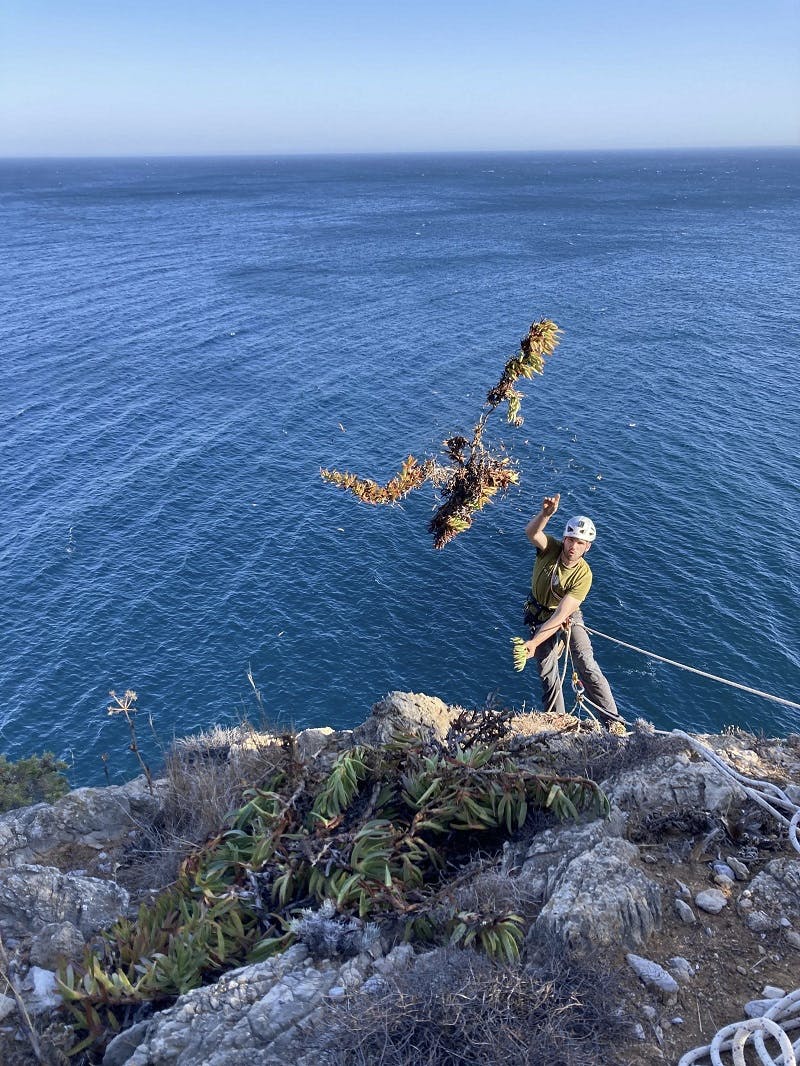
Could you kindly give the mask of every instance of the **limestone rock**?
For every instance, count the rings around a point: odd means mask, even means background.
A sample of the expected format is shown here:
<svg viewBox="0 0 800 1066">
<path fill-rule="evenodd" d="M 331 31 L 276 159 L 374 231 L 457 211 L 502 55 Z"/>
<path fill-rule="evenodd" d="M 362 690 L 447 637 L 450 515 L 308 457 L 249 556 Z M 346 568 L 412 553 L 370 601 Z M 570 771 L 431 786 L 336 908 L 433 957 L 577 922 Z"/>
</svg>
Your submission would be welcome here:
<svg viewBox="0 0 800 1066">
<path fill-rule="evenodd" d="M 136 823 L 152 823 L 161 808 L 160 796 L 165 786 L 164 782 L 155 782 L 155 795 L 151 795 L 144 776 L 122 785 L 99 788 L 81 788 L 72 791 L 54 804 L 39 804 L 10 811 L 0 816 L 0 867 L 35 863 L 55 848 L 74 843 L 102 848 L 119 839 Z"/>
<path fill-rule="evenodd" d="M 343 746 L 343 740 L 350 734 L 339 732 L 329 727 L 311 728 L 303 730 L 297 734 L 296 743 L 298 754 L 301 759 L 323 763 L 334 759 Z"/>
<path fill-rule="evenodd" d="M 530 844 L 519 849 L 511 845 L 505 848 L 500 873 L 511 876 L 516 876 L 525 883 L 528 896 L 533 899 L 548 900 L 555 886 L 561 880 L 570 862 L 602 841 L 613 837 L 620 838 L 624 830 L 624 816 L 618 811 L 613 811 L 609 820 L 597 819 L 585 825 L 566 824 L 547 829 L 539 833 Z"/>
<path fill-rule="evenodd" d="M 440 699 L 422 694 L 393 691 L 373 706 L 371 716 L 353 731 L 354 743 L 381 744 L 389 741 L 395 732 L 410 733 L 439 740 L 444 740 L 452 722 L 460 711 L 457 707 L 451 708 Z"/>
<path fill-rule="evenodd" d="M 566 867 L 556 883 L 529 934 L 533 942 L 540 935 L 554 936 L 574 950 L 587 951 L 612 945 L 621 945 L 629 948 L 643 945 L 662 922 L 661 888 L 645 876 L 637 866 L 638 847 L 617 837 L 601 841 L 588 851 L 578 855 Z"/>
<path fill-rule="evenodd" d="M 685 958 L 681 956 L 675 956 L 668 960 L 669 971 L 679 983 L 687 983 L 693 980 L 695 972 L 690 962 Z"/>
<path fill-rule="evenodd" d="M 747 914 L 745 921 L 747 928 L 756 933 L 764 933 L 774 931 L 780 928 L 780 921 L 762 910 L 754 910 Z"/>
<path fill-rule="evenodd" d="M 338 965 L 332 960 L 312 961 L 305 946 L 296 944 L 282 954 L 267 961 L 228 972 L 213 985 L 193 990 L 179 998 L 172 1007 L 154 1016 L 147 1024 L 146 1034 L 127 1062 L 127 1066 L 253 1066 L 281 1066 L 305 1063 L 305 1036 L 320 1014 L 326 997 L 337 987 L 350 992 L 359 987 L 374 969 L 372 959 L 365 955 Z M 393 952 L 384 959 L 384 969 L 391 969 Z M 407 952 L 397 958 L 397 966 L 405 965 Z"/>
<path fill-rule="evenodd" d="M 738 880 L 744 881 L 748 879 L 749 875 L 749 869 L 743 862 L 734 856 L 727 856 L 726 861 L 728 865 L 734 872 L 735 878 Z"/>
<path fill-rule="evenodd" d="M 53 867 L 25 865 L 0 869 L 0 927 L 12 935 L 20 935 L 27 932 L 38 932 L 48 924 L 69 922 L 86 936 L 109 925 L 128 909 L 129 893 L 116 883 L 94 878 L 65 874 Z"/>
<path fill-rule="evenodd" d="M 694 924 L 697 920 L 696 916 L 689 905 L 682 899 L 676 898 L 674 902 L 674 906 L 680 920 L 685 924 Z"/>
<path fill-rule="evenodd" d="M 800 862 L 797 857 L 773 859 L 750 883 L 749 887 L 756 907 L 780 923 L 780 918 L 787 918 L 794 924 L 800 924 Z"/>
<path fill-rule="evenodd" d="M 693 762 L 686 756 L 673 754 L 659 757 L 646 767 L 620 772 L 603 782 L 602 787 L 611 800 L 624 810 L 633 811 L 688 812 L 701 811 L 725 813 L 744 794 L 737 785 L 706 761 Z"/>
<path fill-rule="evenodd" d="M 85 945 L 84 937 L 78 928 L 69 921 L 45 924 L 33 938 L 30 948 L 30 958 L 33 963 L 47 969 L 56 969 L 62 960 L 69 962 L 76 962 L 82 957 Z"/>
<path fill-rule="evenodd" d="M 771 998 L 763 998 L 765 999 L 754 1000 L 747 1002 L 744 1007 L 744 1011 L 748 1018 L 752 1018 L 763 1017 L 775 1004 L 775 1000 Z"/>
</svg>

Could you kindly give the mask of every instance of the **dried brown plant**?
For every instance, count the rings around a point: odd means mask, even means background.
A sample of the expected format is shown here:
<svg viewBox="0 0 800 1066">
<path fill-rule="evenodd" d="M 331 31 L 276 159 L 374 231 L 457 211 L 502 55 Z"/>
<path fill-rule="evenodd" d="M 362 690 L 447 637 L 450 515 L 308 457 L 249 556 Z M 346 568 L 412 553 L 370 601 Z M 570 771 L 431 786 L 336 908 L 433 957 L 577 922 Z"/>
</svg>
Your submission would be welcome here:
<svg viewBox="0 0 800 1066">
<path fill-rule="evenodd" d="M 497 493 L 505 491 L 519 480 L 518 472 L 500 444 L 493 452 L 484 445 L 483 436 L 489 416 L 501 404 L 508 403 L 507 421 L 517 427 L 522 426 L 521 405 L 522 395 L 516 387 L 518 380 L 543 373 L 545 358 L 553 353 L 559 341 L 561 331 L 552 320 L 542 319 L 533 323 L 521 341 L 519 352 L 508 359 L 498 383 L 488 391 L 483 410 L 473 428 L 471 439 L 459 434 L 446 438 L 443 444 L 449 463 L 430 458 L 420 463 L 412 454 L 405 460 L 398 474 L 384 485 L 350 472 L 324 469 L 320 472 L 323 479 L 353 494 L 360 501 L 373 505 L 396 503 L 428 481 L 437 486 L 442 500 L 427 527 L 434 537 L 434 547 L 439 549 L 472 526 L 475 517 Z"/>
</svg>

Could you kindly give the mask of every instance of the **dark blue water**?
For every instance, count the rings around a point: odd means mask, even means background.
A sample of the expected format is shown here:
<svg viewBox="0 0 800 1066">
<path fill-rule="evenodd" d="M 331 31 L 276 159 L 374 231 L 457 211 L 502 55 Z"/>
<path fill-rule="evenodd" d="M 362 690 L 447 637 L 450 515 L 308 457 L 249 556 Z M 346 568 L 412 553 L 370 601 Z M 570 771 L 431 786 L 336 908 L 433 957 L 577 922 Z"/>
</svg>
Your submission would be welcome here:
<svg viewBox="0 0 800 1066">
<path fill-rule="evenodd" d="M 245 674 L 250 664 L 269 715 L 297 724 L 353 725 L 389 689 L 412 689 L 466 704 L 483 703 L 489 693 L 518 706 L 538 695 L 534 676 L 514 674 L 508 652 L 533 560 L 522 530 L 544 493 L 563 492 L 563 512 L 588 512 L 600 528 L 590 559 L 596 580 L 585 611 L 589 625 L 662 654 L 795 700 L 800 699 L 798 635 L 798 403 L 796 245 L 800 215 L 800 152 L 7 162 L 0 164 L 3 314 L 0 320 L 0 575 L 0 749 L 12 758 L 46 747 L 73 758 L 75 783 L 102 781 L 101 752 L 110 752 L 114 777 L 132 772 L 120 721 L 105 716 L 108 689 L 134 688 L 162 740 L 255 711 Z M 395 509 L 369 509 L 320 482 L 319 466 L 344 466 L 385 480 L 407 453 L 432 454 L 444 436 L 470 429 L 486 391 L 531 321 L 543 315 L 557 319 L 565 335 L 543 378 L 528 386 L 521 431 L 494 423 L 522 469 L 522 484 L 442 553 L 433 552 L 425 527 L 435 500 L 425 490 Z M 596 648 L 625 715 L 645 714 L 660 726 L 718 729 L 729 722 L 773 733 L 800 729 L 800 712 L 713 684 L 599 640 Z"/>
</svg>

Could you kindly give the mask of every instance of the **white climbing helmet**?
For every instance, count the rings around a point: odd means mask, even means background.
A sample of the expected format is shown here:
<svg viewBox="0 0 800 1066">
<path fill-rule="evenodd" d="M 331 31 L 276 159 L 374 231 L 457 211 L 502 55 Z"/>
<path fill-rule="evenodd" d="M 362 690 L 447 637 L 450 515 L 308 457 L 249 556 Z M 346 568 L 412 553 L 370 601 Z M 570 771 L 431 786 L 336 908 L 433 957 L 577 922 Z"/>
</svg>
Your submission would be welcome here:
<svg viewBox="0 0 800 1066">
<path fill-rule="evenodd" d="M 591 543 L 596 539 L 596 529 L 594 524 L 591 519 L 583 515 L 579 515 L 572 518 L 567 522 L 564 533 L 564 537 L 570 537 L 584 542 Z"/>
</svg>

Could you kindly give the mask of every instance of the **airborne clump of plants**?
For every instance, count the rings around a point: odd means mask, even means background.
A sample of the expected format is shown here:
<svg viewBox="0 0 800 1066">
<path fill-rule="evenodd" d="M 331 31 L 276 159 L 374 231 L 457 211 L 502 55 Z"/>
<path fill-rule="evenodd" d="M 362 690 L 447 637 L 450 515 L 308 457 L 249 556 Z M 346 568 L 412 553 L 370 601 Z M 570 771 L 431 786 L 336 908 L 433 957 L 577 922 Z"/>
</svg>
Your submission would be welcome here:
<svg viewBox="0 0 800 1066">
<path fill-rule="evenodd" d="M 498 382 L 489 390 L 481 413 L 473 428 L 471 438 L 455 434 L 443 442 L 449 462 L 433 459 L 418 461 L 412 454 L 404 461 L 399 472 L 384 485 L 350 472 L 325 469 L 320 471 L 322 479 L 351 493 L 362 502 L 373 505 L 396 503 L 429 481 L 438 489 L 442 501 L 428 525 L 436 549 L 441 549 L 458 535 L 471 527 L 475 517 L 496 494 L 519 482 L 519 473 L 500 445 L 493 451 L 484 443 L 484 433 L 490 415 L 502 404 L 507 403 L 507 422 L 516 427 L 522 426 L 521 403 L 523 395 L 516 387 L 519 380 L 543 374 L 545 357 L 552 355 L 559 342 L 561 331 L 554 321 L 544 318 L 532 324 L 520 343 L 520 351 L 508 359 Z"/>
<path fill-rule="evenodd" d="M 245 793 L 245 800 L 213 838 L 183 861 L 176 880 L 151 903 L 141 905 L 135 919 L 122 918 L 88 945 L 81 965 L 67 965 L 59 971 L 59 987 L 79 1039 L 71 1053 L 98 1054 L 114 1034 L 133 1023 L 149 1005 L 158 1009 L 186 991 L 216 979 L 223 971 L 285 951 L 309 926 L 309 915 L 319 912 L 326 923 L 342 923 L 342 940 L 362 926 L 367 940 L 379 934 L 430 944 L 471 946 L 496 959 L 513 963 L 520 955 L 524 918 L 495 901 L 464 911 L 453 885 L 469 877 L 477 835 L 488 852 L 524 825 L 530 809 L 545 810 L 560 818 L 576 817 L 582 809 L 607 814 L 608 802 L 598 786 L 586 777 L 557 775 L 544 754 L 522 764 L 504 747 L 500 717 L 492 740 L 486 712 L 463 712 L 445 743 L 403 734 L 380 746 L 361 745 L 342 751 L 327 771 L 299 757 L 293 735 L 283 737 L 281 757 L 271 779 Z"/>
</svg>

